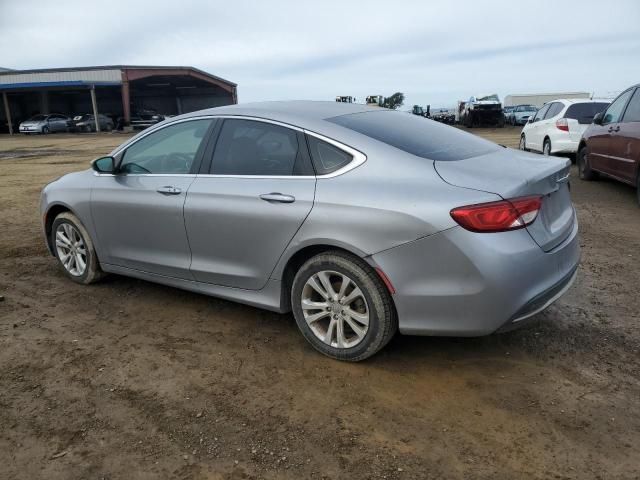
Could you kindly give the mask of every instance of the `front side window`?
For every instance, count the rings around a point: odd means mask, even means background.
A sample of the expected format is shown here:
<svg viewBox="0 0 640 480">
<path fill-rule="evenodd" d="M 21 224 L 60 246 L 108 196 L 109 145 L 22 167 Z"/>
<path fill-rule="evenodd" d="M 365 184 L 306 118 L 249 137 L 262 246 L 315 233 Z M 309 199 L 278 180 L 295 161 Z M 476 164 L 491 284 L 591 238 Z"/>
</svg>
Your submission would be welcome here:
<svg viewBox="0 0 640 480">
<path fill-rule="evenodd" d="M 631 99 L 623 117 L 623 122 L 640 122 L 640 88 L 638 88 Z"/>
<path fill-rule="evenodd" d="M 630 97 L 634 90 L 629 89 L 618 97 L 609 107 L 604 115 L 602 123 L 604 124 L 615 123 L 620 121 L 625 106 Z"/>
<path fill-rule="evenodd" d="M 207 131 L 213 120 L 209 119 L 203 119 L 183 122 L 162 128 L 146 136 L 126 149 L 119 169 L 120 173 L 139 174 L 187 174 L 191 172 L 194 161 L 206 135 Z"/>
<path fill-rule="evenodd" d="M 297 132 L 289 128 L 265 122 L 240 119 L 225 119 L 216 146 L 212 163 L 212 173 L 216 175 L 230 175 L 285 176 L 314 174 L 305 167 L 306 158 L 299 145 Z"/>
</svg>

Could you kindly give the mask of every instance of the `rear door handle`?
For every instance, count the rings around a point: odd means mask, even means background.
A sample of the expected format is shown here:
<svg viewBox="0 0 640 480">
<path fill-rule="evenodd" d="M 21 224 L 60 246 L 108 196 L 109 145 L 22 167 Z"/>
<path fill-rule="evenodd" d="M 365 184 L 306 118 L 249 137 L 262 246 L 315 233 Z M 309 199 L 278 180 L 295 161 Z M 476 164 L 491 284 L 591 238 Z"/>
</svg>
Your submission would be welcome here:
<svg viewBox="0 0 640 480">
<path fill-rule="evenodd" d="M 168 195 L 177 195 L 181 193 L 182 191 L 180 188 L 172 186 L 162 186 L 157 189 L 157 192 L 160 193 Z"/>
<path fill-rule="evenodd" d="M 259 196 L 262 200 L 270 202 L 287 203 L 292 203 L 295 201 L 295 197 L 290 195 L 282 194 L 277 192 L 273 192 L 268 194 L 262 194 Z"/>
</svg>

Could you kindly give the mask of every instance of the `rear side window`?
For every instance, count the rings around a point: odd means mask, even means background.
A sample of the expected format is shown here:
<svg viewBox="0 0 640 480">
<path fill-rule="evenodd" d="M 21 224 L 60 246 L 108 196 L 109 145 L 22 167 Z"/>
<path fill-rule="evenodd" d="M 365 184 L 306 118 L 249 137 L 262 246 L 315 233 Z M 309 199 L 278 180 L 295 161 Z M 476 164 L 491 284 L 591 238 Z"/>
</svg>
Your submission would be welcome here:
<svg viewBox="0 0 640 480">
<path fill-rule="evenodd" d="M 337 124 L 397 148 L 408 153 L 427 159 L 439 161 L 455 161 L 482 155 L 499 150 L 500 146 L 476 136 L 446 125 L 407 113 L 388 110 L 380 110 L 344 115 L 330 118 L 326 120 Z"/>
<path fill-rule="evenodd" d="M 560 113 L 564 106 L 562 103 L 558 102 L 553 102 L 555 103 L 552 103 L 544 117 L 544 119 L 549 119 L 554 117 Z"/>
<path fill-rule="evenodd" d="M 640 122 L 640 88 L 635 90 L 635 92 L 628 105 L 623 118 L 623 122 Z"/>
<path fill-rule="evenodd" d="M 592 123 L 593 119 L 596 114 L 604 111 L 609 104 L 605 102 L 594 102 L 592 103 L 581 103 L 570 105 L 563 117 L 577 120 L 581 124 L 588 124 Z"/>
<path fill-rule="evenodd" d="M 307 139 L 315 170 L 318 175 L 325 175 L 335 172 L 349 163 L 353 160 L 352 155 L 338 148 L 331 144 L 309 135 L 307 135 Z"/>
<path fill-rule="evenodd" d="M 212 162 L 212 173 L 218 175 L 248 175 L 271 176 L 313 175 L 305 165 L 307 158 L 302 154 L 302 150 L 299 145 L 298 134 L 295 130 L 270 123 L 250 120 L 230 119 L 225 119 L 215 149 Z"/>
</svg>

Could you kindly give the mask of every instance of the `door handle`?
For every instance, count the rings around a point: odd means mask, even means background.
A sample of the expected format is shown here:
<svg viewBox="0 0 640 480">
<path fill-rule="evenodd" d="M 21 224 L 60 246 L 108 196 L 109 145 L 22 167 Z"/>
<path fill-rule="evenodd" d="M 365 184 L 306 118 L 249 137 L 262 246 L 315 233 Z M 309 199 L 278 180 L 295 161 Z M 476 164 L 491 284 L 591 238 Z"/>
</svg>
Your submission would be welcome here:
<svg viewBox="0 0 640 480">
<path fill-rule="evenodd" d="M 282 194 L 277 192 L 273 192 L 268 194 L 261 194 L 259 197 L 263 200 L 270 202 L 287 203 L 292 203 L 295 201 L 295 197 L 290 195 Z"/>
<path fill-rule="evenodd" d="M 181 193 L 182 191 L 180 188 L 172 186 L 162 186 L 164 187 L 159 187 L 157 190 L 158 193 L 160 193 L 168 195 L 177 195 Z"/>
</svg>

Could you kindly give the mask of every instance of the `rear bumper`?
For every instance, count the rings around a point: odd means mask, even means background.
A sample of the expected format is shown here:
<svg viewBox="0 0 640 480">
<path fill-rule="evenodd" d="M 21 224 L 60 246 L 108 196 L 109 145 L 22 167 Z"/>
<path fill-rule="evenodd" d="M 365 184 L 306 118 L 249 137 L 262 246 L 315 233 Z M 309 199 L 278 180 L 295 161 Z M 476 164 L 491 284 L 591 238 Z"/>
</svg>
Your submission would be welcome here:
<svg viewBox="0 0 640 480">
<path fill-rule="evenodd" d="M 551 153 L 576 153 L 578 148 L 579 141 L 574 141 L 569 138 L 551 138 L 551 146 L 552 150 Z"/>
<path fill-rule="evenodd" d="M 533 240 L 525 229 L 493 234 L 476 234 L 458 227 L 373 255 L 370 259 L 386 273 L 397 292 L 393 297 L 398 315 L 400 332 L 407 334 L 424 335 L 481 336 L 523 324 L 525 319 L 532 317 L 558 299 L 572 283 L 580 259 L 580 249 L 578 239 L 578 226 L 576 222 L 569 236 L 553 250 L 545 253 Z"/>
</svg>

